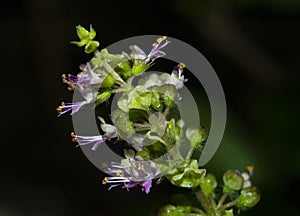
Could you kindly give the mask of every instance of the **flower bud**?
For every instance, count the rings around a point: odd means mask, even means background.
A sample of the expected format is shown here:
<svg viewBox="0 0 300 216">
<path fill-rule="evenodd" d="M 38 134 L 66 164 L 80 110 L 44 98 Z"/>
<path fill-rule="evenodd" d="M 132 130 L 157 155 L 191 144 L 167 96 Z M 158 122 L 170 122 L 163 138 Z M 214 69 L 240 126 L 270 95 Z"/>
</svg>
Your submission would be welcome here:
<svg viewBox="0 0 300 216">
<path fill-rule="evenodd" d="M 223 190 L 226 194 L 227 193 L 231 192 L 235 190 L 240 190 L 243 186 L 243 184 L 244 180 L 242 176 L 238 170 L 228 170 L 223 176 L 224 185 L 225 185 Z"/>
<path fill-rule="evenodd" d="M 105 78 L 101 84 L 102 85 L 100 86 L 105 88 L 106 87 L 110 87 L 114 85 L 116 81 L 114 77 L 112 75 L 108 74 Z"/>
<path fill-rule="evenodd" d="M 209 196 L 213 195 L 214 191 L 214 190 L 217 186 L 217 182 L 215 176 L 211 174 L 207 174 L 201 182 L 200 184 L 201 188 L 204 192 L 207 195 L 205 196 Z"/>
<path fill-rule="evenodd" d="M 199 169 L 199 165 L 197 160 L 193 160 L 191 161 L 184 161 L 179 168 L 172 170 L 169 174 L 168 178 L 172 184 L 179 187 L 190 188 L 194 188 L 198 186 L 204 177 L 207 170 L 203 169 Z"/>
<path fill-rule="evenodd" d="M 92 53 L 96 51 L 98 46 L 99 46 L 99 42 L 97 41 L 90 41 L 86 44 L 85 48 L 85 52 L 88 53 Z"/>
<path fill-rule="evenodd" d="M 259 201 L 261 196 L 259 191 L 257 187 L 253 186 L 252 187 L 248 187 L 243 189 L 241 192 L 240 196 L 236 199 L 236 206 L 241 209 L 246 208 L 250 208 L 256 205 Z"/>
<path fill-rule="evenodd" d="M 159 211 L 158 215 L 161 216 L 184 216 L 185 214 L 181 212 L 173 205 L 167 205 L 163 207 L 162 207 Z"/>
<path fill-rule="evenodd" d="M 101 93 L 98 93 L 97 98 L 97 103 L 99 103 L 99 104 L 104 102 L 105 101 L 110 98 L 111 94 L 111 91 L 109 90 L 107 90 Z"/>
</svg>

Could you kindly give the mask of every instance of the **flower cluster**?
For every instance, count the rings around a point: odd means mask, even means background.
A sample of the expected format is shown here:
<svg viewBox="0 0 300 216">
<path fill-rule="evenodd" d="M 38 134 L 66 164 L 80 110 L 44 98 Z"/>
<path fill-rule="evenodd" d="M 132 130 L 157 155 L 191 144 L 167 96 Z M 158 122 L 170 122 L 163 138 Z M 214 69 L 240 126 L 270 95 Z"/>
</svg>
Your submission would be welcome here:
<svg viewBox="0 0 300 216">
<path fill-rule="evenodd" d="M 62 102 L 57 108 L 59 116 L 68 112 L 73 116 L 88 104 L 94 104 L 99 107 L 114 94 L 118 93 L 116 107 L 109 116 L 109 123 L 104 122 L 104 118 L 99 117 L 102 134 L 87 136 L 71 133 L 72 142 L 77 142 L 79 146 L 88 145 L 93 152 L 97 150 L 99 146 L 114 139 L 114 144 L 126 140 L 128 148 L 123 149 L 125 158 L 118 162 L 109 162 L 105 172 L 111 176 L 103 178 L 102 184 L 110 185 L 109 189 L 119 186 L 128 190 L 139 185 L 143 191 L 148 194 L 154 179 L 166 179 L 175 186 L 192 189 L 198 198 L 204 209 L 194 208 L 191 204 L 185 205 L 169 205 L 160 209 L 159 216 L 192 215 L 198 216 L 209 215 L 233 215 L 233 206 L 242 209 L 253 207 L 261 198 L 258 189 L 252 185 L 250 178 L 254 167 L 248 167 L 246 172 L 241 173 L 236 170 L 230 170 L 223 175 L 224 185 L 222 198 L 217 203 L 215 191 L 217 184 L 215 177 L 211 174 L 207 173 L 206 169 L 200 168 L 197 160 L 201 154 L 207 138 L 207 131 L 204 127 L 197 125 L 186 126 L 178 113 L 178 104 L 181 100 L 180 91 L 188 80 L 183 75 L 185 64 L 181 63 L 175 65 L 170 73 L 160 73 L 144 74 L 155 62 L 155 60 L 166 55 L 162 49 L 171 42 L 165 36 L 159 37 L 148 55 L 136 45 L 129 46 L 131 53 L 112 54 L 106 49 L 96 50 L 100 43 L 94 40 L 96 33 L 91 26 L 89 31 L 78 25 L 77 32 L 80 41 L 72 43 L 85 48 L 85 53 L 94 53 L 91 61 L 79 67 L 80 71 L 77 75 L 67 74 L 62 74 L 62 82 L 72 91 L 77 91 L 82 95 L 82 100 L 71 103 Z M 188 149 L 187 154 L 182 152 L 183 146 Z M 231 202 L 223 204 L 229 198 Z M 133 85 L 134 78 L 137 84 Z"/>
</svg>

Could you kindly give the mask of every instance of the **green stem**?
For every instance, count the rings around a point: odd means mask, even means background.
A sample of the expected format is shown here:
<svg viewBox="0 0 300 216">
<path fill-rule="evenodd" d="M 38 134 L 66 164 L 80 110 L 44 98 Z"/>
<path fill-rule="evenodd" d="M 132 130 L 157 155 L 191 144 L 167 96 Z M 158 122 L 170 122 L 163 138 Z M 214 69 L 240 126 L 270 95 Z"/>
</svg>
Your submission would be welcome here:
<svg viewBox="0 0 300 216">
<path fill-rule="evenodd" d="M 184 215 L 186 216 L 206 216 L 206 214 L 190 213 L 186 214 Z"/>
<path fill-rule="evenodd" d="M 184 159 L 189 160 L 190 159 L 195 149 L 193 148 L 191 148 L 186 156 L 186 158 Z"/>
<path fill-rule="evenodd" d="M 197 197 L 197 198 L 205 210 L 208 216 L 216 216 L 216 214 L 211 203 L 210 202 L 210 201 L 206 196 L 200 186 L 199 186 L 195 188 L 194 187 L 194 191 Z"/>
<path fill-rule="evenodd" d="M 170 107 L 169 106 L 167 107 L 166 108 L 163 114 L 165 118 L 167 117 L 170 111 Z"/>
<path fill-rule="evenodd" d="M 236 205 L 236 201 L 232 201 L 228 203 L 227 203 L 222 206 L 218 208 L 218 211 L 222 211 L 228 208 L 232 207 Z"/>
<path fill-rule="evenodd" d="M 112 75 L 120 86 L 124 85 L 125 84 L 126 84 L 123 80 L 119 75 L 119 74 L 115 72 L 113 68 L 107 63 L 105 63 L 107 62 L 103 63 L 103 65 L 107 72 Z"/>
<path fill-rule="evenodd" d="M 198 208 L 194 207 L 192 207 L 192 211 L 203 215 L 206 215 L 205 212 Z"/>
<path fill-rule="evenodd" d="M 218 203 L 217 208 L 220 208 L 226 199 L 228 195 L 228 193 L 224 193 L 220 199 Z"/>
<path fill-rule="evenodd" d="M 214 209 L 218 208 L 217 207 L 216 203 L 213 197 L 214 196 L 209 196 L 209 199 Z"/>
</svg>

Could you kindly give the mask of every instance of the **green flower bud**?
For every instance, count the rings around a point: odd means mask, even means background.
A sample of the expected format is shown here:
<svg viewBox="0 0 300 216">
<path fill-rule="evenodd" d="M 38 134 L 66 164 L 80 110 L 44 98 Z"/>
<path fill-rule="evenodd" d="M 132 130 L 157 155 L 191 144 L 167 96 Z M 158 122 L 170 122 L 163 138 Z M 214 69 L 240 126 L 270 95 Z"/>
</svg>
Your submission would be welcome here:
<svg viewBox="0 0 300 216">
<path fill-rule="evenodd" d="M 141 156 L 142 158 L 146 160 L 150 160 L 151 159 L 150 156 L 149 152 L 143 150 L 138 152 L 137 151 L 137 156 Z"/>
<path fill-rule="evenodd" d="M 221 215 L 224 216 L 234 216 L 233 211 L 233 209 L 228 209 L 230 210 L 225 210 L 223 214 Z"/>
<path fill-rule="evenodd" d="M 211 174 L 207 174 L 203 179 L 200 184 L 201 188 L 204 192 L 207 195 L 205 196 L 209 196 L 213 195 L 214 191 L 214 190 L 217 186 L 217 182 L 215 176 Z"/>
<path fill-rule="evenodd" d="M 203 139 L 203 137 L 201 133 L 200 132 L 199 127 L 192 126 L 194 127 L 189 127 L 186 131 L 186 136 L 193 148 L 195 149 L 199 147 Z"/>
<path fill-rule="evenodd" d="M 96 51 L 98 46 L 99 46 L 99 42 L 97 41 L 90 41 L 86 44 L 85 48 L 85 52 L 88 53 L 92 53 Z"/>
<path fill-rule="evenodd" d="M 101 88 L 102 87 L 106 88 L 104 87 L 109 87 L 113 86 L 116 82 L 115 78 L 111 75 L 109 73 L 105 78 L 101 84 Z"/>
<path fill-rule="evenodd" d="M 252 187 L 248 187 L 243 189 L 241 192 L 240 196 L 236 199 L 236 206 L 241 209 L 248 208 L 250 208 L 256 205 L 259 201 L 261 196 L 259 191 L 257 187 L 253 186 Z"/>
<path fill-rule="evenodd" d="M 242 176 L 238 170 L 228 170 L 223 176 L 224 185 L 225 185 L 223 189 L 224 192 L 227 193 L 231 192 L 235 190 L 240 190 L 243 186 L 243 184 L 244 180 Z"/>
<path fill-rule="evenodd" d="M 144 63 L 144 61 L 142 60 L 137 60 L 137 58 L 134 62 L 134 63 L 132 67 L 132 71 L 131 71 L 133 75 L 138 75 L 142 73 L 148 69 L 149 67 L 149 65 Z"/>
<path fill-rule="evenodd" d="M 77 27 L 76 25 L 77 36 L 78 36 L 80 40 L 86 39 L 88 38 L 90 33 L 89 32 L 89 31 L 85 29 L 85 28 L 80 25 L 78 25 Z"/>
<path fill-rule="evenodd" d="M 199 165 L 197 160 L 192 160 L 190 161 L 184 161 L 180 166 L 180 167 L 173 170 L 168 174 L 168 178 L 170 182 L 176 186 L 180 187 L 189 188 L 194 188 L 198 186 L 204 177 L 207 170 L 203 169 L 199 169 Z"/>
<path fill-rule="evenodd" d="M 152 92 L 151 104 L 153 107 L 153 108 L 157 110 L 162 108 L 162 105 L 160 101 L 160 97 L 158 92 Z"/>
<path fill-rule="evenodd" d="M 91 25 L 90 27 L 90 31 L 87 30 L 83 27 L 79 25 L 76 28 L 78 38 L 79 36 L 80 41 L 73 41 L 70 43 L 77 45 L 78 47 L 82 47 L 85 46 L 85 52 L 87 53 L 91 53 L 96 51 L 98 46 L 99 46 L 99 42 L 97 41 L 93 41 L 96 35 L 96 33 L 92 27 Z"/>
<path fill-rule="evenodd" d="M 133 97 L 130 104 L 129 103 L 129 108 L 132 109 L 138 109 L 149 110 L 149 108 L 151 104 L 151 93 L 149 92 L 144 92 L 146 93 L 142 93 L 137 96 Z"/>
<path fill-rule="evenodd" d="M 184 213 L 183 213 L 178 210 L 177 209 L 174 205 L 167 205 L 161 208 L 160 209 L 158 215 L 161 216 L 184 216 Z"/>
<path fill-rule="evenodd" d="M 180 205 L 176 206 L 177 210 L 182 213 L 186 214 L 191 212 L 192 211 L 192 207 L 191 206 L 183 205 Z"/>
<path fill-rule="evenodd" d="M 174 85 L 165 84 L 167 85 L 162 85 L 160 89 L 161 94 L 162 92 L 162 97 L 166 106 L 171 107 L 173 107 L 175 104 L 175 102 L 178 98 L 178 93 Z"/>
<path fill-rule="evenodd" d="M 96 98 L 97 99 L 97 103 L 101 104 L 102 103 L 108 99 L 109 99 L 111 95 L 111 91 L 109 90 L 105 90 L 104 92 L 100 93 L 99 92 Z"/>
</svg>

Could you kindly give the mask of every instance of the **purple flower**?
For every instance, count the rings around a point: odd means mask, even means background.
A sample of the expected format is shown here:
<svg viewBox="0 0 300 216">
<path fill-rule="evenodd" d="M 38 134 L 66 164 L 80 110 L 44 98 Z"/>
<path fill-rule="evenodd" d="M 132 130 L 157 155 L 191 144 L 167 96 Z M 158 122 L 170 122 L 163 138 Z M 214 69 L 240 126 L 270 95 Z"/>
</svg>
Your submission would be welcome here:
<svg viewBox="0 0 300 216">
<path fill-rule="evenodd" d="M 101 144 L 105 142 L 106 139 L 107 138 L 101 135 L 93 136 L 83 136 L 75 135 L 75 133 L 73 132 L 71 133 L 72 141 L 74 142 L 78 142 L 78 144 L 77 146 L 89 145 L 93 145 L 92 146 L 91 150 L 96 150 Z"/>
<path fill-rule="evenodd" d="M 76 88 L 84 98 L 84 101 L 81 102 L 67 103 L 62 102 L 61 106 L 57 107 L 57 111 L 59 112 L 59 116 L 67 112 L 71 111 L 71 115 L 72 115 L 78 111 L 81 107 L 85 105 L 93 102 L 96 100 L 96 96 L 102 80 L 97 73 L 94 72 L 91 68 L 89 63 L 88 62 L 85 66 L 81 66 L 82 70 L 77 76 L 71 75 L 65 76 L 67 75 L 63 74 L 62 77 L 63 82 L 69 85 L 69 89 L 74 90 L 76 86 Z"/>
<path fill-rule="evenodd" d="M 131 51 L 132 49 L 131 57 L 134 59 L 139 59 L 144 60 L 145 64 L 153 62 L 156 59 L 165 56 L 166 54 L 165 52 L 161 51 L 161 49 L 171 42 L 168 40 L 166 40 L 166 36 L 164 36 L 159 38 L 158 38 L 156 43 L 153 44 L 153 47 L 149 54 L 147 56 L 146 54 L 143 50 L 136 45 L 132 46 L 130 46 Z"/>
<path fill-rule="evenodd" d="M 104 184 L 110 184 L 110 189 L 117 186 L 122 186 L 122 188 L 130 189 L 137 186 L 141 186 L 143 191 L 147 194 L 149 193 L 152 186 L 152 179 L 156 178 L 160 171 L 156 166 L 155 162 L 149 161 L 144 161 L 141 157 L 137 156 L 136 157 L 123 159 L 121 163 L 112 162 L 107 169 L 109 174 L 114 175 L 111 177 L 105 177 L 102 182 Z"/>
<path fill-rule="evenodd" d="M 70 112 L 71 112 L 71 116 L 72 115 L 78 111 L 81 107 L 87 103 L 86 101 L 82 101 L 80 102 L 68 103 L 62 102 L 61 105 L 56 108 L 59 113 L 59 115 L 57 116 L 59 116 L 65 113 Z"/>
</svg>

